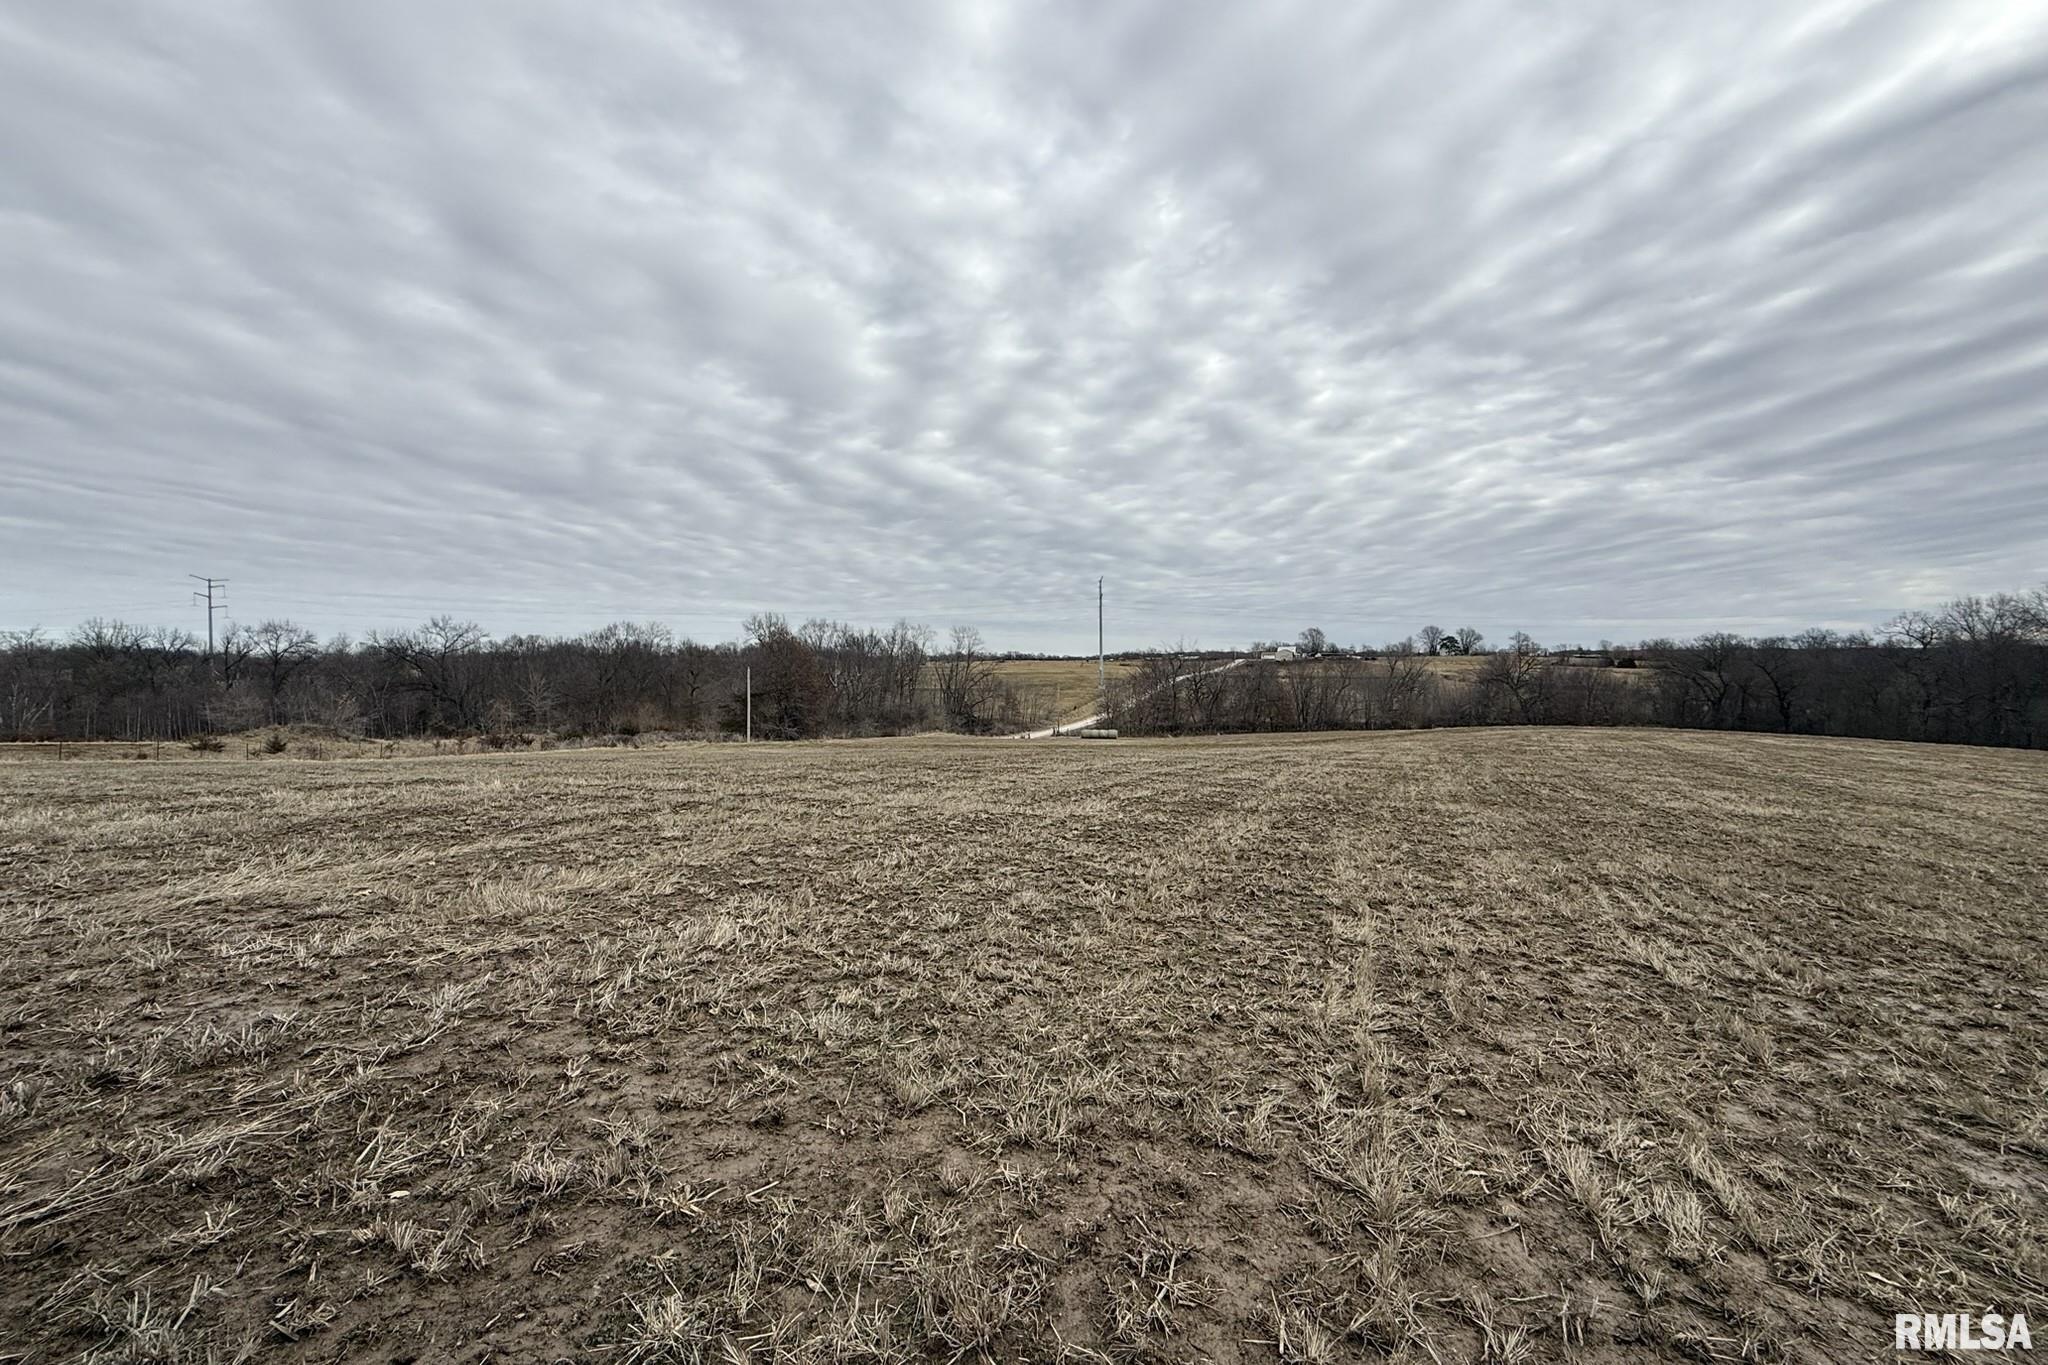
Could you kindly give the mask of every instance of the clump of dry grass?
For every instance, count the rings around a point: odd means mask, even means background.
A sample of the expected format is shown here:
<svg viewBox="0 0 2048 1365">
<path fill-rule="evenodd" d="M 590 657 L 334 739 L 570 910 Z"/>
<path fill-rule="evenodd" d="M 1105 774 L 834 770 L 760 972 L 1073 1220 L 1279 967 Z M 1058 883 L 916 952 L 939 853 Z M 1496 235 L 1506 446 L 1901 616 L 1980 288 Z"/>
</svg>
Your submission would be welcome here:
<svg viewBox="0 0 2048 1365">
<path fill-rule="evenodd" d="M 670 1361 L 1843 1359 L 1882 1352 L 1892 1311 L 1978 1304 L 2037 1312 L 2048 1283 L 2048 1114 L 2037 819 L 2048 777 L 2037 755 L 1680 733 L 1463 731 L 1066 748 L 963 741 L 499 755 L 465 760 L 17 765 L 0 803 L 0 1341 L 35 1358 L 125 1361 L 430 1356 L 481 1345 L 501 1357 Z"/>
</svg>

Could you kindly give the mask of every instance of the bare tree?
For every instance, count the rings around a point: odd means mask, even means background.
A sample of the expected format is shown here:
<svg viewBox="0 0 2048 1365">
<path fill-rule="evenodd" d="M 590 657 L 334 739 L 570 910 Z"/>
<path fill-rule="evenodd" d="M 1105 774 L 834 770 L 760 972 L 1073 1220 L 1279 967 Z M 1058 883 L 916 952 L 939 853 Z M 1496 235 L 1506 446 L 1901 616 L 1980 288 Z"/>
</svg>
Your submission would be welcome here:
<svg viewBox="0 0 2048 1365">
<path fill-rule="evenodd" d="M 515 673 L 516 714 L 527 724 L 542 729 L 550 727 L 561 698 L 553 677 L 544 659 L 536 654 L 528 654 Z"/>
<path fill-rule="evenodd" d="M 982 638 L 975 627 L 957 624 L 951 631 L 947 649 L 933 660 L 933 670 L 942 714 L 947 727 L 966 732 L 978 732 L 990 726 L 999 689 L 994 663 L 985 656 Z"/>
<path fill-rule="evenodd" d="M 258 648 L 254 629 L 232 623 L 221 638 L 216 653 L 220 681 L 223 688 L 232 690 L 242 681 L 252 656 L 256 654 Z"/>
<path fill-rule="evenodd" d="M 482 721 L 482 672 L 477 658 L 488 637 L 478 624 L 438 615 L 417 630 L 393 635 L 371 634 L 369 642 L 393 670 L 401 687 L 424 696 L 428 728 L 455 731 L 476 729 Z"/>
<path fill-rule="evenodd" d="M 45 637 L 39 627 L 18 631 L 0 631 L 0 736 L 25 739 L 40 733 L 53 722 L 66 684 L 60 673 L 55 642 Z"/>
<path fill-rule="evenodd" d="M 779 613 L 766 612 L 750 614 L 742 623 L 743 636 L 749 644 L 757 644 L 791 632 L 785 617 Z"/>
<path fill-rule="evenodd" d="M 1286 671 L 1284 686 L 1293 725 L 1299 729 L 1333 729 L 1357 723 L 1354 694 L 1359 690 L 1364 665 L 1353 659 L 1323 660 Z"/>
<path fill-rule="evenodd" d="M 2036 643 L 2048 643 L 2048 583 L 2043 586 L 2023 595 L 2021 609 L 2024 628 L 2029 638 Z"/>
<path fill-rule="evenodd" d="M 228 638 L 232 645 L 241 649 L 245 659 L 253 659 L 265 687 L 268 721 L 273 724 L 280 722 L 284 693 L 294 677 L 317 660 L 320 654 L 318 639 L 314 632 L 287 620 L 266 620 L 254 628 L 238 626 L 230 630 Z"/>
<path fill-rule="evenodd" d="M 1214 729 L 1224 711 L 1225 701 L 1232 678 L 1231 672 L 1203 655 L 1199 643 L 1183 640 L 1175 649 L 1180 661 L 1176 669 L 1176 688 L 1185 698 L 1185 710 L 1191 726 L 1198 729 Z"/>
<path fill-rule="evenodd" d="M 1298 652 L 1304 656 L 1316 656 L 1325 652 L 1328 647 L 1328 639 L 1324 631 L 1318 627 L 1311 626 L 1300 633 L 1297 644 Z"/>
<path fill-rule="evenodd" d="M 1781 730 L 1789 733 L 1793 729 L 1798 695 L 1806 682 L 1809 655 L 1792 641 L 1780 636 L 1755 640 L 1750 652 L 1750 663 L 1763 682 Z"/>
<path fill-rule="evenodd" d="M 1425 712 L 1432 704 L 1438 681 L 1420 661 L 1410 642 L 1402 641 L 1405 649 L 1389 648 L 1370 681 L 1367 693 L 1366 724 L 1375 728 L 1399 728 L 1426 722 Z"/>
<path fill-rule="evenodd" d="M 593 668 L 591 683 L 600 722 L 608 729 L 638 729 L 655 720 L 646 713 L 669 710 L 661 694 L 668 679 L 662 663 L 673 647 L 673 639 L 667 625 L 624 621 L 609 624 L 583 637 Z"/>
<path fill-rule="evenodd" d="M 1446 637 L 1446 632 L 1440 627 L 1433 625 L 1426 625 L 1415 635 L 1422 653 L 1432 655 L 1438 653 L 1441 645 Z"/>
<path fill-rule="evenodd" d="M 686 725 L 695 726 L 702 722 L 704 697 L 717 678 L 730 672 L 732 661 L 731 647 L 714 647 L 686 640 L 678 648 L 672 664 L 677 679 L 679 717 Z"/>
<path fill-rule="evenodd" d="M 1549 664 L 1537 650 L 1511 649 L 1489 655 L 1477 683 L 1480 689 L 1506 699 L 1512 707 L 1512 718 L 1524 724 L 1538 723 L 1545 718 L 1543 703 Z"/>
<path fill-rule="evenodd" d="M 1470 626 L 1459 628 L 1456 633 L 1461 653 L 1468 655 L 1482 653 L 1484 645 L 1484 636 L 1480 631 Z"/>
<path fill-rule="evenodd" d="M 749 618 L 748 630 L 751 640 L 743 655 L 753 670 L 753 723 L 755 734 L 775 738 L 801 739 L 822 733 L 828 724 L 833 687 L 816 651 L 778 615 Z M 744 694 L 736 691 L 723 706 L 719 723 L 729 731 L 737 732 L 744 723 Z"/>
<path fill-rule="evenodd" d="M 1703 711 L 1704 724 L 1716 727 L 1734 723 L 1739 725 L 1746 709 L 1747 693 L 1740 666 L 1747 648 L 1741 637 L 1725 632 L 1704 634 L 1675 654 L 1670 662 L 1673 675 L 1692 691 Z"/>
</svg>

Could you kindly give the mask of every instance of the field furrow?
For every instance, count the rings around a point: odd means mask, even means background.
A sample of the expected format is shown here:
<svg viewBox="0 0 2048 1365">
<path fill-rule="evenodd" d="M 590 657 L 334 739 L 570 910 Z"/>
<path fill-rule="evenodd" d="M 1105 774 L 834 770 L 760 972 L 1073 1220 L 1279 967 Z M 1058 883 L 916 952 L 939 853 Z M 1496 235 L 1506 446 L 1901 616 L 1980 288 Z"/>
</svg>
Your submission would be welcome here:
<svg viewBox="0 0 2048 1365">
<path fill-rule="evenodd" d="M 937 740 L 297 763 L 14 764 L 0 787 L 0 1360 L 1140 1360 L 1835 1361 L 1888 1357 L 1893 1311 L 2048 1310 L 2048 971 L 2042 964 L 2048 765 L 2025 753 L 1671 732 L 1475 730 L 1110 744 Z"/>
</svg>

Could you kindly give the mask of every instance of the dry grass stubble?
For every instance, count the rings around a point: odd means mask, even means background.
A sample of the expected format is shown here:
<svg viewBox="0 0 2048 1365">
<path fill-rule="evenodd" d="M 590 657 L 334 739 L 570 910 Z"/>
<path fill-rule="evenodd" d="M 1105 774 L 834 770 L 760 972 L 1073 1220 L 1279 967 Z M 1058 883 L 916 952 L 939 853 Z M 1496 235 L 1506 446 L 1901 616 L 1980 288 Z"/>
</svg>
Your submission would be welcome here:
<svg viewBox="0 0 2048 1365">
<path fill-rule="evenodd" d="M 12 768 L 0 797 L 0 1268 L 0 1360 L 423 1359 L 756 1360 L 1839 1360 L 1887 1355 L 1895 1309 L 2041 1309 L 2048 1290 L 2048 1003 L 2040 957 L 2048 767 L 2033 754 L 1657 732 L 1460 731 L 1099 746 L 935 741 L 239 767 L 191 763 Z"/>
</svg>

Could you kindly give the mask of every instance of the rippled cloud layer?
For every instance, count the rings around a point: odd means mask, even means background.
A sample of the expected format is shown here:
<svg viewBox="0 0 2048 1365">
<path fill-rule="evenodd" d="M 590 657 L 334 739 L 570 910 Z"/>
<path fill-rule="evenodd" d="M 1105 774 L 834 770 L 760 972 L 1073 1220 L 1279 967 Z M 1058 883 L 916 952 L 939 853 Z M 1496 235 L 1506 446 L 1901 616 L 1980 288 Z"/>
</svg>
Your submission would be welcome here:
<svg viewBox="0 0 2048 1365">
<path fill-rule="evenodd" d="M 1092 647 L 1095 576 L 1110 578 L 1114 643 L 1234 642 L 1319 624 L 1340 640 L 1385 638 L 1432 620 L 1559 639 L 1860 622 L 1946 595 L 2040 583 L 2048 562 L 2048 9 L 2018 5 L 818 5 L 10 4 L 0 13 L 0 388 L 0 625 L 65 625 L 96 613 L 186 624 L 182 574 L 226 575 L 235 612 L 360 631 L 450 609 L 507 630 L 568 631 L 631 615 L 722 638 L 748 610 L 977 624 L 1007 647 Z"/>
</svg>

